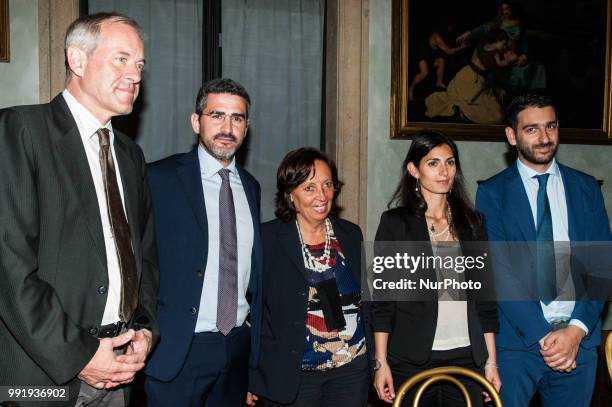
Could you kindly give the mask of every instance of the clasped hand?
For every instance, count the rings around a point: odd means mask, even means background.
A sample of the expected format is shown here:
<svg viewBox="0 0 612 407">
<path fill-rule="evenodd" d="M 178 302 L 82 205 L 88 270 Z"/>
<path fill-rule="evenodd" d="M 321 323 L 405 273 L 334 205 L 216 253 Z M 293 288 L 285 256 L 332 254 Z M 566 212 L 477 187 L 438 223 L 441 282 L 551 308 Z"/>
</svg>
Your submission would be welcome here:
<svg viewBox="0 0 612 407">
<path fill-rule="evenodd" d="M 120 385 L 129 383 L 133 380 L 136 373 L 144 367 L 146 358 L 150 350 L 152 342 L 152 335 L 151 331 L 144 329 L 136 331 L 131 329 L 126 332 L 113 338 L 104 338 L 100 339 L 98 348 L 93 357 L 78 375 L 79 379 L 98 389 L 109 389 Z M 125 354 L 120 355 L 115 354 L 115 349 L 126 346 Z"/>
<path fill-rule="evenodd" d="M 586 334 L 581 328 L 571 325 L 570 326 L 549 333 L 539 341 L 541 347 L 540 352 L 546 364 L 553 370 L 561 372 L 569 372 L 576 368 L 576 358 L 581 340 Z"/>
</svg>

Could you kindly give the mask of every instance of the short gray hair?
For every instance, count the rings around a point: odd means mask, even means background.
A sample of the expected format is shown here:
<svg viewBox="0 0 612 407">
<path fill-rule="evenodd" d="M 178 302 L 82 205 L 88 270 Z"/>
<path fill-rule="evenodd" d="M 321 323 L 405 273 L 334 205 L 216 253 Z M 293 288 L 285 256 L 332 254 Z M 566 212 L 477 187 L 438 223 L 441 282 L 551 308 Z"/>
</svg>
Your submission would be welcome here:
<svg viewBox="0 0 612 407">
<path fill-rule="evenodd" d="M 66 80 L 70 78 L 71 71 L 68 61 L 67 51 L 70 46 L 74 46 L 80 48 L 89 55 L 97 48 L 99 40 L 101 25 L 105 23 L 119 23 L 126 24 L 135 29 L 142 39 L 142 31 L 140 26 L 136 21 L 129 17 L 116 12 L 102 12 L 94 14 L 83 16 L 71 23 L 66 32 L 64 52 L 65 56 Z"/>
</svg>

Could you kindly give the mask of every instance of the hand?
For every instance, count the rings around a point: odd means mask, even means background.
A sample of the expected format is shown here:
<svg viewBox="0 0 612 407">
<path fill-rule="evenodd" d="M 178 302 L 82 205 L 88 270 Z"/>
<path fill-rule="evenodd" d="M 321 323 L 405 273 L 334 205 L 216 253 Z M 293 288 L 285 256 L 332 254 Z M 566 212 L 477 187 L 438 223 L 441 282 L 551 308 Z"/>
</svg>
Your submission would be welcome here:
<svg viewBox="0 0 612 407">
<path fill-rule="evenodd" d="M 100 339 L 98 349 L 92 358 L 78 375 L 79 379 L 98 389 L 107 388 L 111 388 L 123 383 L 133 380 L 135 373 L 144 367 L 144 362 L 136 363 L 122 363 L 116 360 L 116 355 L 113 350 L 128 343 L 134 338 L 135 333 L 132 329 L 114 338 L 106 338 Z"/>
<path fill-rule="evenodd" d="M 135 332 L 134 337 L 127 347 L 125 354 L 116 356 L 116 361 L 123 363 L 144 363 L 151 349 L 152 341 L 152 332 L 147 329 L 141 329 Z"/>
<path fill-rule="evenodd" d="M 510 50 L 504 52 L 504 58 L 507 63 L 512 63 L 516 61 L 517 61 L 518 56 L 517 55 L 514 51 Z"/>
<path fill-rule="evenodd" d="M 150 330 L 146 329 L 142 329 L 135 332 L 134 337 L 126 349 L 126 352 L 122 355 L 116 355 L 115 360 L 121 363 L 144 363 L 151 349 L 152 341 L 152 334 Z M 118 386 L 118 385 L 127 384 L 133 381 L 134 377 L 132 377 L 120 382 L 110 382 L 106 383 L 105 388 L 107 389 Z"/>
<path fill-rule="evenodd" d="M 582 329 L 576 326 L 571 325 L 567 327 L 550 333 L 540 340 L 540 344 L 541 348 L 540 352 L 546 364 L 553 370 L 561 372 L 569 372 L 576 367 L 575 359 L 582 339 L 586 334 Z"/>
<path fill-rule="evenodd" d="M 465 32 L 456 38 L 456 42 L 459 43 L 464 43 L 471 38 L 471 32 L 469 31 L 467 31 Z"/>
<path fill-rule="evenodd" d="M 541 349 L 543 349 L 545 345 L 544 344 L 547 339 L 552 333 L 552 331 L 551 331 L 542 338 L 539 341 L 539 342 Z"/>
<path fill-rule="evenodd" d="M 490 382 L 498 393 L 499 393 L 502 385 L 500 376 L 499 375 L 499 371 L 497 367 L 493 366 L 485 366 L 485 375 L 486 379 Z M 485 404 L 492 400 L 490 396 L 487 392 L 482 392 L 485 397 Z"/>
<path fill-rule="evenodd" d="M 391 371 L 389 366 L 386 361 L 382 361 L 381 364 L 382 365 L 375 373 L 374 382 L 374 386 L 378 396 L 380 400 L 389 403 L 393 403 L 395 396 L 393 381 Z"/>
<path fill-rule="evenodd" d="M 258 399 L 258 396 L 250 392 L 247 392 L 246 397 L 246 402 L 245 400 L 246 405 L 251 406 L 255 406 Z"/>
</svg>

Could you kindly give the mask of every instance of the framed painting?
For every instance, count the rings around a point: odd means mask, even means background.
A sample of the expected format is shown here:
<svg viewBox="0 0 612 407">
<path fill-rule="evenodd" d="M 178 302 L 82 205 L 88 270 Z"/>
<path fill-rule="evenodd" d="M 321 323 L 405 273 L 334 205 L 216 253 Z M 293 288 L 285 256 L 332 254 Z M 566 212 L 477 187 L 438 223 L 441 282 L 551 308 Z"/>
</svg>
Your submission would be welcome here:
<svg viewBox="0 0 612 407">
<path fill-rule="evenodd" d="M 10 62 L 9 26 L 9 19 L 8 0 L 0 0 L 0 62 Z"/>
<path fill-rule="evenodd" d="M 456 139 L 485 141 L 504 140 L 505 106 L 516 95 L 528 91 L 544 93 L 552 99 L 558 109 L 562 141 L 576 143 L 608 143 L 612 141 L 611 32 L 612 0 L 526 0 L 506 1 L 484 0 L 426 0 L 393 0 L 392 17 L 391 120 L 391 138 L 407 138 L 421 130 L 441 131 Z"/>
</svg>

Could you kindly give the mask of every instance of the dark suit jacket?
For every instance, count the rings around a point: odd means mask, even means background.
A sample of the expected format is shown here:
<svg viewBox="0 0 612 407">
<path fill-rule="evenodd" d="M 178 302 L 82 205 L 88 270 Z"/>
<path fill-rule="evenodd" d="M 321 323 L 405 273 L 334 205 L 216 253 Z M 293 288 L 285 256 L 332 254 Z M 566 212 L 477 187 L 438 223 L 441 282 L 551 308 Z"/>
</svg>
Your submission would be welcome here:
<svg viewBox="0 0 612 407">
<path fill-rule="evenodd" d="M 306 315 L 308 296 L 308 282 L 295 221 L 286 222 L 276 219 L 262 225 L 263 254 L 264 258 L 263 307 L 260 361 L 257 369 L 251 369 L 249 377 L 249 390 L 256 394 L 281 403 L 289 403 L 295 399 L 301 379 L 301 367 L 307 330 L 306 325 Z M 342 219 L 331 218 L 334 232 L 356 281 L 360 281 L 360 266 L 362 233 L 357 225 Z M 362 315 L 368 315 L 362 307 Z"/>
<path fill-rule="evenodd" d="M 425 364 L 430 358 L 438 316 L 438 305 L 437 298 L 433 297 L 431 301 L 425 301 L 371 302 L 373 332 L 389 332 L 388 353 L 399 359 L 411 364 L 420 365 Z M 375 238 L 376 241 L 404 241 L 409 242 L 430 241 L 425 217 L 417 217 L 405 208 L 401 207 L 389 210 L 383 213 Z M 498 330 L 497 308 L 494 302 L 471 301 L 468 296 L 468 327 L 473 359 L 476 365 L 481 366 L 486 360 L 488 356 L 483 334 L 487 332 L 494 332 Z M 477 241 L 483 241 L 487 239 L 485 230 L 478 231 Z M 463 255 L 470 256 L 469 250 L 463 248 Z M 466 279 L 471 276 L 468 272 Z"/>
<path fill-rule="evenodd" d="M 490 241 L 536 241 L 536 234 L 532 211 L 516 163 L 510 167 L 480 184 L 477 194 L 476 205 L 486 218 Z M 569 237 L 571 241 L 607 241 L 612 240 L 609 227 L 609 223 L 599 185 L 593 177 L 559 164 L 565 191 L 568 214 Z M 551 327 L 545 319 L 539 301 L 500 301 L 500 331 L 496 340 L 497 346 L 517 350 L 538 346 L 538 341 L 550 331 Z M 599 344 L 601 327 L 600 316 L 604 302 L 596 301 L 577 301 L 571 317 L 582 321 L 589 330 L 589 334 L 581 341 L 581 347 L 592 348 Z M 526 271 L 531 271 L 533 267 L 526 267 Z"/>
<path fill-rule="evenodd" d="M 160 269 L 160 284 L 157 306 L 157 316 L 161 331 L 161 339 L 146 368 L 146 374 L 162 381 L 170 381 L 178 374 L 184 363 L 193 337 L 199 308 L 208 253 L 208 227 L 197 148 L 190 152 L 175 155 L 148 165 L 148 170 L 153 201 Z M 260 209 L 260 185 L 246 170 L 237 167 L 247 198 L 253 222 L 254 238 L 251 262 L 251 272 L 247 298 L 250 304 L 251 340 L 251 351 L 250 364 L 256 366 L 259 346 L 261 274 L 261 250 L 259 213 Z"/>
<path fill-rule="evenodd" d="M 49 104 L 9 108 L 0 110 L 0 385 L 71 385 L 70 394 L 74 399 L 78 394 L 79 381 L 75 377 L 96 352 L 98 345 L 97 335 L 106 303 L 108 282 L 107 263 L 98 203 L 84 148 L 75 122 L 63 98 L 60 94 Z M 157 281 L 157 259 L 155 251 L 152 210 L 146 178 L 144 157 L 137 144 L 116 130 L 114 145 L 122 179 L 125 204 L 140 283 L 139 306 L 132 320 L 147 318 L 157 337 L 154 309 Z"/>
</svg>

